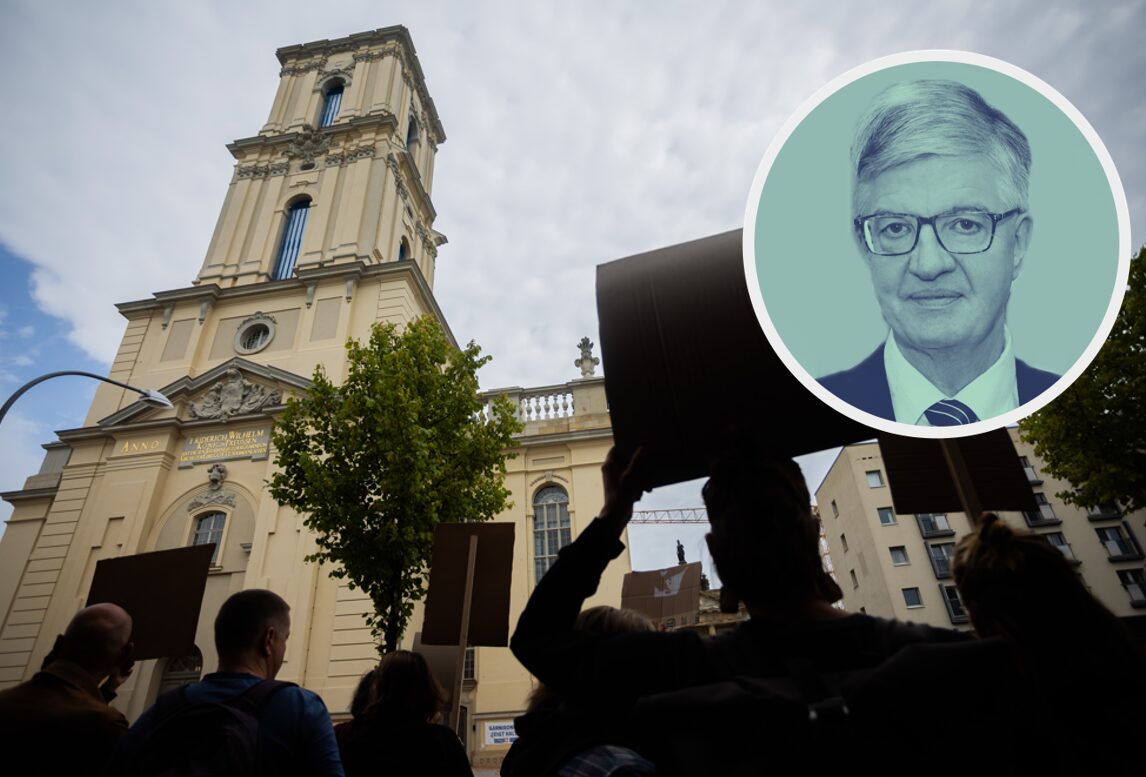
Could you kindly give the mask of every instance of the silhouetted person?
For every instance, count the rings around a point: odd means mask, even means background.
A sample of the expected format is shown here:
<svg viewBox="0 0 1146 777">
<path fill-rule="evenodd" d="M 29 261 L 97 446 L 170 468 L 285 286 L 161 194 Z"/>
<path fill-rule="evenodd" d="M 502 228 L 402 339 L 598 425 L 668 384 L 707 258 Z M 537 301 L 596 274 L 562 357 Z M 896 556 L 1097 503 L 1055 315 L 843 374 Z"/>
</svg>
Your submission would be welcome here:
<svg viewBox="0 0 1146 777">
<path fill-rule="evenodd" d="M 1040 536 L 1013 530 L 993 514 L 986 514 L 976 530 L 959 541 L 953 565 L 954 578 L 975 630 L 982 636 L 1001 638 L 1010 648 L 1019 683 L 1014 698 L 1013 720 L 1027 743 L 1024 773 L 1077 773 L 1108 774 L 1141 772 L 1141 758 L 1129 744 L 1146 732 L 1146 666 L 1118 619 L 1093 596 L 1061 552 Z"/>
<path fill-rule="evenodd" d="M 373 700 L 340 745 L 347 777 L 365 777 L 369 775 L 400 775 L 436 777 L 473 777 L 467 755 L 457 735 L 449 728 L 437 724 L 446 696 L 422 655 L 400 649 L 385 656 L 374 676 Z"/>
<path fill-rule="evenodd" d="M 797 464 L 744 449 L 716 460 L 703 493 L 712 527 L 707 542 L 730 604 L 741 600 L 752 617 L 733 632 L 709 640 L 688 629 L 665 633 L 603 635 L 575 630 L 575 619 L 583 600 L 595 592 L 604 568 L 625 549 L 619 540 L 646 481 L 641 454 L 624 463 L 612 451 L 603 466 L 605 504 L 600 515 L 566 548 L 537 586 L 517 624 L 510 648 L 528 670 L 563 697 L 582 700 L 611 715 L 630 708 L 639 753 L 653 754 L 659 773 L 720 772 L 719 768 L 772 763 L 799 744 L 760 716 L 787 709 L 792 737 L 808 735 L 809 705 L 816 705 L 819 721 L 848 714 L 835 683 L 840 677 L 872 669 L 905 646 L 927 641 L 965 641 L 958 632 L 846 613 L 831 605 L 842 597 L 838 585 L 824 569 L 819 551 L 819 525 L 810 508 L 810 496 Z M 754 696 L 742 693 L 757 678 L 780 678 L 793 688 L 789 698 L 768 688 Z"/>
<path fill-rule="evenodd" d="M 568 703 L 557 693 L 540 682 L 528 697 L 526 713 L 515 720 L 515 729 L 518 737 L 506 755 L 501 768 L 502 777 L 543 777 L 567 768 L 575 772 L 577 764 L 570 764 L 582 754 L 593 757 L 592 749 L 615 747 L 623 742 L 608 715 L 603 715 L 591 704 L 575 701 Z M 582 611 L 577 617 L 575 629 L 601 634 L 655 631 L 652 622 L 637 611 L 607 606 L 596 606 Z M 641 758 L 634 753 L 628 756 L 636 775 Z M 610 760 L 615 762 L 627 756 L 615 752 Z M 646 773 L 651 773 L 652 765 L 645 762 Z"/>
<path fill-rule="evenodd" d="M 340 746 L 350 732 L 355 722 L 359 720 L 373 700 L 374 679 L 379 667 L 374 667 L 362 675 L 352 697 L 349 711 L 351 715 L 351 720 L 338 723 L 334 727 L 336 739 Z"/>
<path fill-rule="evenodd" d="M 109 705 L 100 690 L 101 682 L 112 691 L 127 678 L 132 669 L 131 617 L 117 605 L 105 603 L 90 606 L 77 613 L 53 649 L 53 657 L 31 680 L 0 693 L 0 750 L 10 765 L 25 763 L 33 774 L 61 774 L 100 773 L 129 727 L 124 715 Z"/>
<path fill-rule="evenodd" d="M 177 760 L 182 766 L 209 762 L 220 755 L 220 732 L 198 729 L 221 724 L 222 718 L 206 719 L 200 714 L 212 705 L 236 704 L 242 696 L 261 698 L 249 713 L 257 720 L 257 738 L 250 751 L 243 748 L 230 759 L 253 760 L 258 773 L 276 775 L 307 775 L 344 777 L 327 707 L 317 695 L 292 683 L 273 682 L 284 662 L 290 629 L 289 604 L 270 590 L 250 589 L 233 594 L 221 607 L 215 622 L 215 644 L 219 659 L 218 670 L 199 681 L 164 695 L 132 725 L 116 763 L 127 774 L 146 773 L 159 766 L 169 770 Z"/>
</svg>

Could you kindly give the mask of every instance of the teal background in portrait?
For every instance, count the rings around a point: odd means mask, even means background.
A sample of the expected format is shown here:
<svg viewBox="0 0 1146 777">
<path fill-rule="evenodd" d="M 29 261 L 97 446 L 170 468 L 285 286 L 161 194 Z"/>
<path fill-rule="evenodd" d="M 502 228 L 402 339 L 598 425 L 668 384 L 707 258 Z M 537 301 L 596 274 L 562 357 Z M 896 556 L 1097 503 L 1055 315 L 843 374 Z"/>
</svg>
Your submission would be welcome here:
<svg viewBox="0 0 1146 777">
<path fill-rule="evenodd" d="M 1031 87 L 1011 77 L 980 66 L 949 62 L 924 62 L 894 66 L 860 78 L 827 97 L 792 131 L 767 175 L 756 216 L 755 257 L 762 297 L 773 325 L 792 355 L 815 378 L 854 366 L 882 342 L 887 333 L 852 227 L 850 149 L 856 122 L 877 92 L 896 82 L 938 77 L 961 82 L 979 91 L 988 103 L 1002 111 L 1027 135 L 1032 151 L 1029 210 L 1034 222 L 1032 242 L 1012 290 L 1007 317 L 1017 357 L 1038 368 L 1064 374 L 1082 354 L 1100 326 L 1115 287 L 1119 258 L 1117 217 L 1114 198 L 1102 166 L 1084 136 L 1061 110 Z"/>
</svg>

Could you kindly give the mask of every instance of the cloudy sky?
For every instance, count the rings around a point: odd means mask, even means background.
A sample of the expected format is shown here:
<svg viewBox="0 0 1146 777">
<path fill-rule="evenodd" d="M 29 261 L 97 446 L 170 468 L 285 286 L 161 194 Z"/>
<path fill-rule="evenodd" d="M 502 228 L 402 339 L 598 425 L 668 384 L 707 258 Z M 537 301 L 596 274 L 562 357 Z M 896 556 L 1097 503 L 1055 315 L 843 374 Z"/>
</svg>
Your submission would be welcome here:
<svg viewBox="0 0 1146 777">
<path fill-rule="evenodd" d="M 1134 246 L 1146 237 L 1146 98 L 1146 53 L 1139 38 L 1146 27 L 1146 2 L 736 2 L 522 2 L 384 3 L 370 2 L 85 2 L 0 0 L 0 96 L 7 110 L 0 151 L 5 186 L 0 187 L 0 398 L 37 374 L 60 368 L 106 372 L 125 326 L 113 304 L 190 284 L 202 261 L 232 170 L 226 142 L 256 134 L 266 119 L 279 77 L 275 48 L 397 24 L 408 26 L 448 137 L 439 150 L 434 182 L 437 228 L 450 238 L 439 254 L 435 292 L 458 339 L 475 339 L 494 359 L 482 377 L 485 386 L 552 384 L 574 378 L 575 343 L 585 334 L 598 341 L 593 289 L 595 265 L 614 258 L 741 227 L 747 193 L 760 158 L 781 123 L 813 92 L 837 75 L 878 56 L 922 48 L 964 49 L 994 56 L 1029 70 L 1062 92 L 1094 126 L 1112 154 L 1129 197 Z M 39 463 L 39 444 L 81 423 L 94 386 L 77 378 L 41 385 L 21 400 L 0 429 L 0 489 L 18 488 Z M 681 537 L 695 559 L 700 535 L 669 527 L 647 534 L 656 561 L 640 562 L 639 534 L 633 538 L 639 565 L 660 565 L 665 532 Z M 653 498 L 656 504 L 697 504 L 695 485 Z M 813 490 L 829 458 L 805 462 Z"/>
</svg>

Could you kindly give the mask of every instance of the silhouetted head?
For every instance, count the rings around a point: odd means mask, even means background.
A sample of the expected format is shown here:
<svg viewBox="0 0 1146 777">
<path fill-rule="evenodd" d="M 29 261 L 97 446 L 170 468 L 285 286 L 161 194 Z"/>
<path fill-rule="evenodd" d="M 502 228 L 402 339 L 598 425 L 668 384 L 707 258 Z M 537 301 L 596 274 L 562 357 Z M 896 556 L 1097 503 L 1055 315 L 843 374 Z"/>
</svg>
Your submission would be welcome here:
<svg viewBox="0 0 1146 777">
<path fill-rule="evenodd" d="M 771 457 L 747 449 L 722 455 L 710 469 L 712 475 L 702 491 L 712 529 L 706 539 L 720 578 L 746 605 L 778 611 L 793 610 L 814 602 L 831 604 L 842 598 L 842 591 L 824 569 L 819 546 L 820 524 L 811 511 L 809 492 L 798 465 L 793 460 Z"/>
<path fill-rule="evenodd" d="M 383 658 L 375 674 L 373 689 L 373 701 L 367 710 L 367 714 L 375 714 L 395 721 L 430 722 L 442 711 L 446 698 L 445 692 L 431 671 L 424 657 L 420 654 L 405 650 L 395 650 Z"/>
<path fill-rule="evenodd" d="M 375 676 L 379 667 L 374 667 L 362 675 L 353 695 L 350 706 L 349 711 L 354 719 L 361 717 L 373 700 L 373 691 Z"/>
<path fill-rule="evenodd" d="M 82 609 L 72 619 L 59 643 L 57 657 L 71 661 L 82 667 L 98 681 L 107 675 L 113 667 L 121 663 L 125 656 L 125 652 L 131 649 L 132 618 L 126 611 L 117 605 L 109 603 L 100 603 Z"/>
<path fill-rule="evenodd" d="M 982 517 L 978 527 L 959 541 L 953 564 L 953 575 L 961 597 L 976 630 L 982 636 L 997 636 L 1008 640 L 1028 658 L 1063 644 L 1101 644 L 1107 640 L 1123 643 L 1121 628 L 1113 614 L 1094 598 L 1063 554 L 1040 536 L 1014 530 L 991 512 Z"/>
<path fill-rule="evenodd" d="M 644 615 L 634 610 L 602 605 L 584 609 L 577 615 L 574 630 L 602 634 L 616 634 L 632 632 L 651 632 L 655 630 L 653 623 Z M 543 706 L 556 703 L 560 698 L 556 693 L 540 682 L 529 695 L 527 702 L 527 712 L 531 712 Z"/>
<path fill-rule="evenodd" d="M 221 665 L 257 663 L 265 668 L 266 677 L 271 680 L 276 676 L 285 658 L 286 642 L 290 633 L 290 606 L 278 595 L 266 589 L 251 589 L 234 593 L 221 607 L 215 622 L 215 644 Z"/>
</svg>

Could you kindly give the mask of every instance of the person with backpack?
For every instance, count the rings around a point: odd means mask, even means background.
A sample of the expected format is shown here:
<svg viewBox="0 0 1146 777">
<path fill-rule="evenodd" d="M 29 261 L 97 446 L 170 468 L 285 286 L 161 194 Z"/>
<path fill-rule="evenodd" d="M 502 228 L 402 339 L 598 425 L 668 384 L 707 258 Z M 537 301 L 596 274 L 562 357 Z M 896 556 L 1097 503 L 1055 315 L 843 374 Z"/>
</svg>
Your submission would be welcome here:
<svg viewBox="0 0 1146 777">
<path fill-rule="evenodd" d="M 328 712 L 319 696 L 293 683 L 274 680 L 284 661 L 290 630 L 289 604 L 270 590 L 252 589 L 235 593 L 223 604 L 215 621 L 215 641 L 219 662 L 217 671 L 196 682 L 165 694 L 131 727 L 110 774 L 145 777 L 160 775 L 312 775 L 316 777 L 345 777 Z"/>
</svg>

